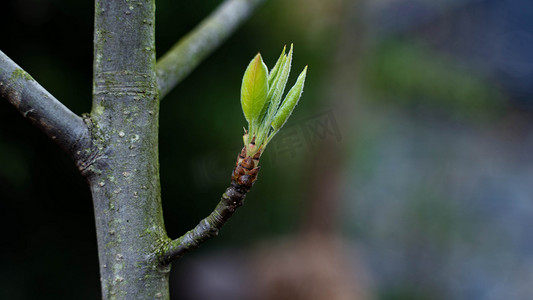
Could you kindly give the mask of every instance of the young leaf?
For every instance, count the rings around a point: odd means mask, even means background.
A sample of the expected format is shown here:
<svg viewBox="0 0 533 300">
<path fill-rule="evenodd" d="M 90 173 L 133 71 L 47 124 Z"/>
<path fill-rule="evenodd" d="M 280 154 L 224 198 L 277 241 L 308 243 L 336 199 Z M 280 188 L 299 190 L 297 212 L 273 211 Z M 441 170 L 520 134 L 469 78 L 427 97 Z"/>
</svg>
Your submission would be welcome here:
<svg viewBox="0 0 533 300">
<path fill-rule="evenodd" d="M 283 64 L 284 63 L 286 46 L 285 45 L 280 56 L 275 65 L 272 69 L 269 74 L 268 79 L 269 86 L 272 86 L 273 81 L 275 80 L 278 75 L 278 72 L 280 68 Z"/>
<path fill-rule="evenodd" d="M 300 98 L 303 91 L 304 84 L 307 70 L 307 65 L 299 76 L 295 84 L 288 93 L 283 102 L 281 106 L 277 112 L 272 122 L 272 126 L 275 131 L 279 130 L 284 124 L 292 113 Z"/>
<path fill-rule="evenodd" d="M 285 57 L 283 63 L 278 72 L 272 86 L 270 88 L 268 95 L 268 97 L 272 103 L 271 108 L 268 113 L 270 114 L 275 112 L 277 109 L 281 100 L 282 95 L 285 89 L 286 84 L 290 73 L 293 51 L 293 46 L 291 43 L 291 47 L 288 54 Z"/>
<path fill-rule="evenodd" d="M 293 50 L 293 46 L 291 43 L 291 47 L 288 54 L 284 57 L 283 63 L 278 72 L 272 86 L 269 89 L 268 96 L 269 106 L 266 114 L 257 134 L 257 138 L 256 143 L 261 144 L 270 133 L 271 123 L 275 114 L 279 107 L 284 90 L 289 76 L 291 66 Z"/>
<path fill-rule="evenodd" d="M 241 88 L 241 105 L 246 119 L 248 123 L 252 123 L 259 118 L 261 112 L 267 100 L 268 90 L 268 70 L 262 59 L 261 55 L 258 53 L 249 64 L 244 75 Z"/>
</svg>

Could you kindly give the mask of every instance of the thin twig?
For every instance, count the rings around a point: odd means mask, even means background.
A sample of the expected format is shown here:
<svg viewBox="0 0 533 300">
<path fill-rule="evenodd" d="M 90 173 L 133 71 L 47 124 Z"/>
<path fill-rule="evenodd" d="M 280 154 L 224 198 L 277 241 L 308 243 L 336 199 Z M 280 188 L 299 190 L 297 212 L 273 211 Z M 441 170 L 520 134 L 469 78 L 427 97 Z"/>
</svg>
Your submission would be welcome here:
<svg viewBox="0 0 533 300">
<path fill-rule="evenodd" d="M 179 238 L 173 241 L 169 244 L 168 249 L 164 254 L 162 258 L 163 264 L 168 264 L 173 260 L 179 258 L 188 252 L 199 247 L 204 242 L 213 237 L 217 236 L 220 229 L 230 218 L 236 210 L 237 208 L 241 206 L 246 195 L 246 192 L 241 191 L 233 185 L 227 188 L 220 201 L 212 213 L 201 221 L 195 228 L 189 231 Z"/>
<path fill-rule="evenodd" d="M 227 0 L 215 10 L 215 11 L 188 34 L 175 44 L 157 63 L 157 72 L 160 97 L 162 98 L 183 79 L 202 61 L 215 49 L 236 30 L 236 28 L 250 16 L 254 10 L 263 0 Z"/>
<path fill-rule="evenodd" d="M 0 50 L 0 95 L 12 104 L 24 117 L 28 119 L 67 152 L 74 160 L 80 156 L 78 152 L 79 148 L 83 145 L 88 144 L 89 138 L 89 133 L 88 128 L 81 117 L 76 115 L 54 97 L 33 79 L 28 73 L 23 70 Z"/>
<path fill-rule="evenodd" d="M 174 259 L 179 258 L 188 252 L 198 247 L 207 240 L 217 235 L 222 226 L 230 219 L 238 207 L 242 206 L 246 195 L 256 181 L 259 170 L 259 154 L 253 158 L 246 155 L 246 148 L 243 148 L 237 158 L 236 166 L 233 171 L 231 184 L 222 196 L 220 201 L 212 213 L 204 219 L 193 229 L 189 231 L 179 238 L 170 242 L 163 254 L 161 258 L 163 264 L 167 265 Z"/>
</svg>

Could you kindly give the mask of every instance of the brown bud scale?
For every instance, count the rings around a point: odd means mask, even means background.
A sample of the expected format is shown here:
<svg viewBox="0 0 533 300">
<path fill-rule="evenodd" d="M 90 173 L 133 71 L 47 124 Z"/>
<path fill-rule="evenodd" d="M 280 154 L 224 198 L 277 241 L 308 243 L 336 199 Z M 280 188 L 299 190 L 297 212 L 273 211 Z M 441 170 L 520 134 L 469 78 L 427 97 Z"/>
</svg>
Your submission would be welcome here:
<svg viewBox="0 0 533 300">
<path fill-rule="evenodd" d="M 255 166 L 254 162 L 252 158 L 248 156 L 248 157 L 244 159 L 241 163 L 241 166 L 246 169 L 249 170 L 253 169 Z"/>
<path fill-rule="evenodd" d="M 238 189 L 242 191 L 247 192 L 253 185 L 257 178 L 258 173 L 260 169 L 259 165 L 260 152 L 256 153 L 253 158 L 246 155 L 246 147 L 244 147 L 237 157 L 236 165 L 232 173 L 232 184 Z"/>
</svg>

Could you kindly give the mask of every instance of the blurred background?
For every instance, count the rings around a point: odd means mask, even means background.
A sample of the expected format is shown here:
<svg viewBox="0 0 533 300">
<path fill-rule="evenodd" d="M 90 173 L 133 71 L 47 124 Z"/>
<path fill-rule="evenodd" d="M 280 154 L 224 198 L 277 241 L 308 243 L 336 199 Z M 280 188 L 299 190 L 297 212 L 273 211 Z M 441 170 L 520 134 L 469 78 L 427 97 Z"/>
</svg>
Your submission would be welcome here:
<svg viewBox="0 0 533 300">
<path fill-rule="evenodd" d="M 261 173 L 245 204 L 216 237 L 175 263 L 171 275 L 171 299 L 190 300 L 306 299 L 399 300 L 449 299 L 464 300 L 533 299 L 533 241 L 530 234 L 533 221 L 533 2 L 527 0 L 295 0 L 291 1 L 270 0 L 260 7 L 252 18 L 162 101 L 160 144 L 162 191 L 166 227 L 171 238 L 183 234 L 213 209 L 229 182 L 245 124 L 239 102 L 241 77 L 249 60 L 260 50 L 268 66 L 273 66 L 284 44 L 296 44 L 290 85 L 306 64 L 310 65 L 303 97 L 293 116 L 263 155 Z M 4 100 L 0 101 L 0 299 L 98 299 L 100 295 L 96 241 L 90 191 L 70 160 Z M 76 114 L 88 112 L 91 106 L 93 3 L 89 0 L 4 0 L 0 14 L 0 48 Z M 221 2 L 212 0 L 200 1 L 157 0 L 157 51 L 159 57 Z"/>
</svg>

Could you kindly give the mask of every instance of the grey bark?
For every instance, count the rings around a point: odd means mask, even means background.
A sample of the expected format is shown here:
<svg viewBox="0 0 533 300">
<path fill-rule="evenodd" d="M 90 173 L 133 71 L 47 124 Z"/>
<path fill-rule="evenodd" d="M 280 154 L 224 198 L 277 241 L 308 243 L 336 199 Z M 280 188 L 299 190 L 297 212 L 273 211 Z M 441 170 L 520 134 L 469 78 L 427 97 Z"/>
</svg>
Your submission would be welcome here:
<svg viewBox="0 0 533 300">
<path fill-rule="evenodd" d="M 92 151 L 97 152 L 98 161 L 94 162 L 87 176 L 93 197 L 96 225 L 103 299 L 168 299 L 168 268 L 158 264 L 158 252 L 168 239 L 164 230 L 160 194 L 158 151 L 158 128 L 159 102 L 155 69 L 154 27 L 155 5 L 154 0 L 129 0 L 96 0 L 95 12 L 93 106 L 91 114 L 93 139 L 94 143 Z"/>
<path fill-rule="evenodd" d="M 82 118 L 72 112 L 41 86 L 27 73 L 2 52 L 0 50 L 0 95 L 11 103 L 20 113 L 59 145 L 67 154 L 71 156 L 80 168 L 83 168 L 85 153 L 78 151 L 89 144 L 89 132 Z"/>
</svg>

